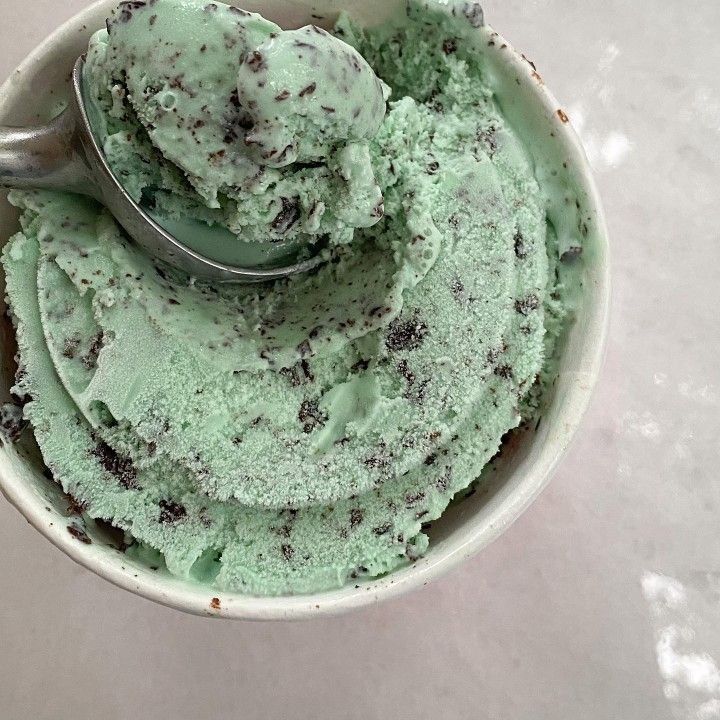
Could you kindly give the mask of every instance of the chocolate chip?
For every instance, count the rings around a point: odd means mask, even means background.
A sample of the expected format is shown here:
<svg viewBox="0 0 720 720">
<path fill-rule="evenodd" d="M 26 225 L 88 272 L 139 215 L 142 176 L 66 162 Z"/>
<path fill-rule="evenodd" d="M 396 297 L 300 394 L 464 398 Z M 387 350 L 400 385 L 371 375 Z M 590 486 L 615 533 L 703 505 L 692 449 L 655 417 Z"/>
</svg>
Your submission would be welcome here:
<svg viewBox="0 0 720 720">
<path fill-rule="evenodd" d="M 370 468 L 383 468 L 389 466 L 389 458 L 382 456 L 377 455 L 366 458 L 364 461 L 365 465 Z"/>
<path fill-rule="evenodd" d="M 76 539 L 82 543 L 87 545 L 92 544 L 92 540 L 90 538 L 87 534 L 85 530 L 75 525 L 68 525 L 67 528 L 69 534 Z"/>
<path fill-rule="evenodd" d="M 187 511 L 185 507 L 171 500 L 162 500 L 159 502 L 160 512 L 158 520 L 161 524 L 171 524 L 179 521 L 186 517 Z"/>
<path fill-rule="evenodd" d="M 415 383 L 416 377 L 414 373 L 410 369 L 407 360 L 403 359 L 397 365 L 397 369 L 399 373 L 403 376 L 407 383 L 411 386 Z"/>
<path fill-rule="evenodd" d="M 290 93 L 287 89 L 283 89 L 279 94 L 275 96 L 275 100 L 280 102 L 285 100 L 289 98 L 290 97 Z"/>
<path fill-rule="evenodd" d="M 281 537 L 285 538 L 289 538 L 291 534 L 292 530 L 291 526 L 287 524 L 282 526 L 275 529 L 276 534 Z"/>
<path fill-rule="evenodd" d="M 317 86 L 315 82 L 314 81 L 299 92 L 299 97 L 304 97 L 311 94 L 315 92 Z"/>
<path fill-rule="evenodd" d="M 513 372 L 511 367 L 507 365 L 500 365 L 494 369 L 494 374 L 504 379 L 513 379 Z"/>
<path fill-rule="evenodd" d="M 78 500 L 70 494 L 68 493 L 64 495 L 67 502 L 66 515 L 70 516 L 75 515 L 81 516 L 87 509 L 87 505 L 83 502 Z"/>
<path fill-rule="evenodd" d="M 456 299 L 462 299 L 464 295 L 465 288 L 464 284 L 461 279 L 456 275 L 451 282 L 450 289 L 452 293 Z"/>
<path fill-rule="evenodd" d="M 28 421 L 23 418 L 23 408 L 15 403 L 5 403 L 0 408 L 0 435 L 6 442 L 13 443 L 19 440 L 23 432 L 28 425 Z"/>
<path fill-rule="evenodd" d="M 446 491 L 448 486 L 452 470 L 448 465 L 445 469 L 444 474 L 435 481 L 435 485 L 438 491 L 442 492 Z"/>
<path fill-rule="evenodd" d="M 89 370 L 96 368 L 98 359 L 103 346 L 104 340 L 103 331 L 99 331 L 93 338 L 89 348 L 85 355 L 82 358 L 82 364 Z"/>
<path fill-rule="evenodd" d="M 404 394 L 404 397 L 414 403 L 421 404 L 424 402 L 426 391 L 431 382 L 430 378 L 426 378 L 410 389 Z"/>
<path fill-rule="evenodd" d="M 381 536 L 388 533 L 391 529 L 391 525 L 389 523 L 384 525 L 373 528 L 373 533 L 378 536 Z"/>
<path fill-rule="evenodd" d="M 479 128 L 476 134 L 476 139 L 479 143 L 483 144 L 489 156 L 493 157 L 498 148 L 497 133 L 497 128 L 491 125 L 487 128 Z"/>
<path fill-rule="evenodd" d="M 287 378 L 293 387 L 297 387 L 304 384 L 314 382 L 314 376 L 306 359 L 303 359 L 290 368 L 283 368 L 279 370 L 280 374 Z"/>
<path fill-rule="evenodd" d="M 291 228 L 301 217 L 300 202 L 299 197 L 290 198 L 282 197 L 280 199 L 282 205 L 282 209 L 271 223 L 272 230 L 280 234 L 286 234 Z"/>
<path fill-rule="evenodd" d="M 398 318 L 392 321 L 388 329 L 386 336 L 386 346 L 391 351 L 411 351 L 419 348 L 428 334 L 428 329 L 425 323 L 416 318 L 406 321 L 402 321 Z"/>
<path fill-rule="evenodd" d="M 516 312 L 525 316 L 538 309 L 540 305 L 540 301 L 536 294 L 531 294 L 526 297 L 515 302 L 515 308 Z"/>
<path fill-rule="evenodd" d="M 308 341 L 305 340 L 297 346 L 297 350 L 301 358 L 304 358 L 309 356 L 313 353 L 310 345 Z"/>
<path fill-rule="evenodd" d="M 320 409 L 317 400 L 306 399 L 302 403 L 298 413 L 298 419 L 303 425 L 303 432 L 309 434 L 318 427 L 324 425 L 328 418 L 327 414 Z"/>
<path fill-rule="evenodd" d="M 120 485 L 128 489 L 140 489 L 137 480 L 137 471 L 132 461 L 129 457 L 119 455 L 113 448 L 103 441 L 99 441 L 96 446 L 92 449 L 91 453 L 98 461 L 104 470 L 116 478 Z"/>
<path fill-rule="evenodd" d="M 525 259 L 528 253 L 521 230 L 518 229 L 515 234 L 514 239 L 514 250 L 515 254 L 518 259 Z"/>
<path fill-rule="evenodd" d="M 147 2 L 140 0 L 136 0 L 129 2 L 121 2 L 118 7 L 118 22 L 123 23 L 127 23 L 132 19 L 134 11 L 143 8 L 147 6 Z"/>
<path fill-rule="evenodd" d="M 254 50 L 246 56 L 245 62 L 248 66 L 252 72 L 258 72 L 267 68 L 264 56 L 258 50 Z"/>
<path fill-rule="evenodd" d="M 295 553 L 294 549 L 291 545 L 287 544 L 283 544 L 281 547 L 282 553 L 284 557 L 287 561 L 291 561 Z"/>
<path fill-rule="evenodd" d="M 353 528 L 360 524 L 362 522 L 364 515 L 363 511 L 359 508 L 351 509 L 350 516 L 350 527 Z"/>
<path fill-rule="evenodd" d="M 455 53 L 457 49 L 457 42 L 455 38 L 448 38 L 443 41 L 442 48 L 443 52 L 447 55 Z"/>
<path fill-rule="evenodd" d="M 420 502 L 425 498 L 425 493 L 421 491 L 414 494 L 407 494 L 405 497 L 405 507 L 409 509 L 413 508 Z"/>
</svg>

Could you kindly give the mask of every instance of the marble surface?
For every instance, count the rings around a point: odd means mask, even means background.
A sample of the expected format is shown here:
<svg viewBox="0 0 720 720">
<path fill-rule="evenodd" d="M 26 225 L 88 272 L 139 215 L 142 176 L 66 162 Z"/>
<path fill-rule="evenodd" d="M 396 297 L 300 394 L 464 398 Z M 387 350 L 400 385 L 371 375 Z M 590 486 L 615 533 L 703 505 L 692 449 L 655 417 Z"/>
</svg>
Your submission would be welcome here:
<svg viewBox="0 0 720 720">
<path fill-rule="evenodd" d="M 186 617 L 111 587 L 55 550 L 2 500 L 0 505 L 0 717 L 10 720 L 160 719 L 381 718 L 566 720 L 720 718 L 720 443 L 720 341 L 717 274 L 720 261 L 720 43 L 720 2 L 709 0 L 680 3 L 554 0 L 487 0 L 487 19 L 534 60 L 578 127 L 598 176 L 612 234 L 614 300 L 607 360 L 591 410 L 574 445 L 544 495 L 499 541 L 447 577 L 410 596 L 347 617 L 293 624 L 231 624 Z M 23 56 L 53 28 L 85 4 L 85 0 L 4 0 L 0 32 L 0 76 L 5 77 Z"/>
</svg>

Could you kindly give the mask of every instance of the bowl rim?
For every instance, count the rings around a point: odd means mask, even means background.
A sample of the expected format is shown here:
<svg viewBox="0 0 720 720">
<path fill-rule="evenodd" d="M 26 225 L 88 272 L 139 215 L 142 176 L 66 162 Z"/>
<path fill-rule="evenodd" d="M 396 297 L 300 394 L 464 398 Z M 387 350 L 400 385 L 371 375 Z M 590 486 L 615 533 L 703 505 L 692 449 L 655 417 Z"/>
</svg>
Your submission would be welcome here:
<svg viewBox="0 0 720 720">
<path fill-rule="evenodd" d="M 586 336 L 592 340 L 583 344 L 583 366 L 587 369 L 580 382 L 573 382 L 563 399 L 561 413 L 563 426 L 552 442 L 548 439 L 541 455 L 508 501 L 498 506 L 480 524 L 469 518 L 439 549 L 411 565 L 374 580 L 330 591 L 294 596 L 261 597 L 225 592 L 165 575 L 134 573 L 120 557 L 99 553 L 93 546 L 76 542 L 61 523 L 48 523 L 44 500 L 21 478 L 0 465 L 0 491 L 36 529 L 74 561 L 119 587 L 152 601 L 195 615 L 244 620 L 287 620 L 340 614 L 398 596 L 425 585 L 448 572 L 495 540 L 524 512 L 548 484 L 555 469 L 570 444 L 589 405 L 604 357 L 609 319 L 610 297 L 610 270 L 608 229 L 600 197 L 589 162 L 578 136 L 552 93 L 539 78 L 534 65 L 489 26 L 485 26 L 478 31 L 491 33 L 497 45 L 504 45 L 505 56 L 533 97 L 548 112 L 559 117 L 555 133 L 574 166 L 587 205 L 594 213 L 596 250 L 593 282 L 587 290 L 590 297 Z M 111 0 L 96 0 L 57 28 L 22 61 L 0 88 L 0 107 L 15 102 L 22 89 L 16 86 L 18 79 L 49 55 Z"/>
</svg>

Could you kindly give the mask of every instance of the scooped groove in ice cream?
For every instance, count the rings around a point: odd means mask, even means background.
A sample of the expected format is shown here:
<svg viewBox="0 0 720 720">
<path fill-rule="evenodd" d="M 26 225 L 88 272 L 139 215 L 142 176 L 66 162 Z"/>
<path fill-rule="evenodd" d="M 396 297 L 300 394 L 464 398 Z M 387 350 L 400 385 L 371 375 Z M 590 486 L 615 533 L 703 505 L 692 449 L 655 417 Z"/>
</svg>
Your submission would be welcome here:
<svg viewBox="0 0 720 720">
<path fill-rule="evenodd" d="M 552 353 L 572 301 L 578 268 L 559 259 L 556 221 L 548 221 L 548 207 L 576 207 L 556 195 L 558 185 L 539 185 L 540 168 L 496 104 L 484 77 L 483 57 L 471 40 L 479 18 L 464 4 L 411 0 L 407 17 L 398 23 L 364 31 L 342 16 L 334 32 L 356 50 L 393 91 L 394 101 L 376 129 L 370 113 L 351 131 L 354 107 L 338 105 L 333 137 L 340 138 L 339 154 L 360 145 L 384 198 L 385 215 L 370 226 L 357 225 L 331 261 L 312 274 L 258 287 L 204 285 L 158 265 L 128 241 L 106 210 L 88 200 L 62 193 L 13 193 L 12 201 L 22 209 L 22 230 L 6 248 L 3 259 L 22 360 L 16 392 L 29 398 L 25 410 L 50 471 L 88 517 L 106 519 L 126 532 L 131 554 L 152 554 L 173 573 L 225 589 L 260 594 L 312 592 L 379 575 L 416 560 L 428 547 L 427 524 L 440 517 L 451 500 L 479 477 L 509 431 L 534 416 L 544 389 L 553 379 Z M 324 34 L 309 30 L 286 34 L 275 59 L 265 43 L 274 31 L 264 20 L 214 4 L 158 0 L 122 5 L 114 24 L 127 26 L 127 49 L 133 22 L 162 29 L 174 54 L 173 33 L 185 28 L 198 48 L 225 43 L 226 16 L 258 35 L 232 52 L 247 59 L 253 48 L 267 60 L 268 96 L 243 88 L 237 95 L 240 114 L 251 95 L 257 103 L 245 128 L 270 128 L 266 137 L 283 137 L 302 160 L 325 163 L 336 152 L 323 139 L 324 115 L 314 111 L 300 117 L 290 102 L 288 117 L 268 115 L 269 97 L 282 85 L 294 96 L 312 82 L 307 68 L 284 81 L 279 70 L 305 34 L 318 35 L 319 55 L 339 50 Z M 122 74 L 108 58 L 116 29 L 94 39 L 88 71 L 107 121 L 106 152 L 141 193 L 151 187 L 159 206 L 200 218 L 229 211 L 230 186 L 198 159 L 193 172 L 170 159 L 172 129 L 144 118 L 131 93 L 108 79 Z M 281 197 L 300 197 L 314 185 L 302 173 L 318 171 L 328 187 L 348 184 L 329 160 L 321 168 L 261 167 L 276 180 L 250 193 L 258 207 Z M 220 118 L 233 88 L 196 76 Z M 181 90 L 174 96 L 183 129 L 191 116 Z M 125 54 L 127 63 L 145 58 L 139 46 Z M 222 207 L 211 209 L 197 198 L 215 198 Z M 234 165 L 219 165 L 223 173 L 240 172 Z"/>
<path fill-rule="evenodd" d="M 262 17 L 222 3 L 207 3 L 194 0 L 158 0 L 122 3 L 91 43 L 85 68 L 86 96 L 99 111 L 96 130 L 113 170 L 136 201 L 149 205 L 156 217 L 176 221 L 194 218 L 226 228 L 241 241 L 270 244 L 290 242 L 343 244 L 352 241 L 354 229 L 375 225 L 383 215 L 383 198 L 370 162 L 368 141 L 376 135 L 384 118 L 389 90 L 355 49 L 315 25 L 288 32 Z M 198 248 L 215 257 L 211 247 Z"/>
</svg>

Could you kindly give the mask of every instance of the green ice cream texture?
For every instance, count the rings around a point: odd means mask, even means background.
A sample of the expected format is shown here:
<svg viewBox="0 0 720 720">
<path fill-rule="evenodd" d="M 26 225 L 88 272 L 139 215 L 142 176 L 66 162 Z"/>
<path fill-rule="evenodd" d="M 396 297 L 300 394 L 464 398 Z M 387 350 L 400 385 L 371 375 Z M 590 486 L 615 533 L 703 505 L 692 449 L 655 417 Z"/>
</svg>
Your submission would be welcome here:
<svg viewBox="0 0 720 720">
<path fill-rule="evenodd" d="M 22 211 L 22 230 L 5 246 L 3 261 L 20 356 L 16 394 L 27 399 L 24 409 L 49 470 L 87 517 L 106 520 L 125 532 L 130 554 L 153 558 L 174 574 L 223 590 L 263 595 L 315 592 L 378 576 L 416 561 L 428 548 L 427 526 L 483 474 L 509 431 L 535 419 L 546 387 L 554 380 L 554 347 L 568 320 L 578 268 L 562 261 L 547 207 L 555 201 L 539 183 L 531 154 L 502 114 L 484 80 L 482 59 L 469 42 L 477 17 L 463 4 L 410 0 L 405 19 L 366 31 L 342 15 L 334 31 L 375 72 L 364 79 L 381 78 L 382 114 L 366 105 L 362 122 L 354 126 L 352 103 L 338 107 L 338 125 L 315 109 L 299 115 L 300 91 L 314 83 L 322 105 L 336 90 L 320 88 L 326 70 L 303 68 L 284 77 L 297 40 L 317 35 L 328 52 L 350 52 L 311 29 L 281 33 L 271 22 L 217 3 L 157 0 L 122 4 L 104 31 L 92 40 L 88 62 L 98 104 L 106 110 L 105 149 L 117 173 L 140 194 L 152 188 L 158 208 L 260 233 L 278 197 L 300 198 L 303 232 L 309 232 L 303 198 L 316 190 L 324 196 L 323 233 L 348 232 L 328 262 L 314 273 L 258 287 L 201 284 L 157 263 L 128 241 L 107 211 L 90 200 L 64 193 L 14 192 L 10 198 Z M 210 165 L 189 151 L 186 122 L 196 115 L 184 93 L 163 76 L 165 62 L 148 63 L 149 28 L 161 29 L 170 53 L 185 53 L 181 72 L 197 74 L 214 103 L 199 142 L 206 148 L 229 123 L 254 134 L 237 155 L 264 168 L 261 179 L 246 178 L 244 162 Z M 378 186 L 385 211 L 373 224 L 343 224 L 328 198 L 363 196 L 368 181 Z M 229 57 L 265 56 L 270 87 L 254 88 L 249 71 L 234 72 L 240 90 L 234 95 L 218 65 L 238 36 Z M 177 134 L 152 107 L 167 100 L 183 119 Z M 347 190 L 338 155 L 351 153 L 346 172 L 361 174 L 361 190 Z M 272 114 L 272 99 L 286 89 L 293 97 L 288 116 Z M 244 192 L 255 198 L 251 216 L 243 216 Z M 212 46 L 215 61 L 199 62 Z M 282 144 L 288 151 L 261 157 Z M 393 90 L 385 112 L 386 83 Z"/>
<path fill-rule="evenodd" d="M 370 162 L 369 143 L 383 122 L 389 90 L 356 49 L 314 25 L 287 32 L 261 16 L 219 3 L 205 3 L 192 0 L 123 3 L 90 42 L 84 74 L 87 100 L 97 109 L 95 128 L 113 170 L 136 201 L 150 206 L 157 217 L 177 222 L 190 218 L 227 229 L 241 241 L 277 245 L 351 242 L 355 229 L 375 225 L 383 215 L 383 198 Z"/>
</svg>

